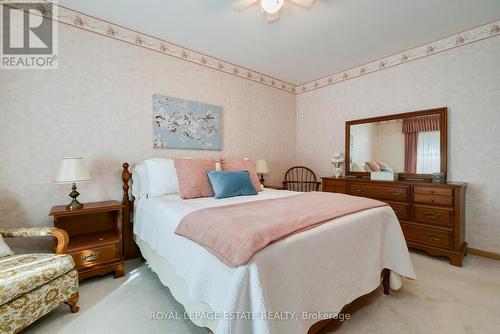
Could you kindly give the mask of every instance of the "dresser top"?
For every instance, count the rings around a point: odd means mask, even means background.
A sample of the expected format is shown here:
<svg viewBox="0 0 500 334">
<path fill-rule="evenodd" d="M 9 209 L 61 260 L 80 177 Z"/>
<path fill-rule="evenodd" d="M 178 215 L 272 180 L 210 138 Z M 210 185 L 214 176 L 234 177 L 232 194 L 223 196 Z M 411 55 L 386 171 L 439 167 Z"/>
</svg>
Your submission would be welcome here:
<svg viewBox="0 0 500 334">
<path fill-rule="evenodd" d="M 354 182 L 360 182 L 371 183 L 395 185 L 417 185 L 433 187 L 466 187 L 468 183 L 458 182 L 453 182 L 435 183 L 430 181 L 424 180 L 408 180 L 388 181 L 370 180 L 369 178 L 355 177 L 348 177 L 344 176 L 340 177 L 329 176 L 321 177 L 322 180 L 327 180 L 338 181 L 345 182 L 343 181 Z"/>
</svg>

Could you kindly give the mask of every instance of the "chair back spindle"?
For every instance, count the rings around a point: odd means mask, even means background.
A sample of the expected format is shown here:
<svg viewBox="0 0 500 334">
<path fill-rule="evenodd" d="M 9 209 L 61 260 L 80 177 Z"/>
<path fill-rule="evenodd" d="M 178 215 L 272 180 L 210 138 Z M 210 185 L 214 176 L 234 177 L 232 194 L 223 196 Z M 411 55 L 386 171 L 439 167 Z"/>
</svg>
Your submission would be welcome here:
<svg viewBox="0 0 500 334">
<path fill-rule="evenodd" d="M 316 176 L 312 170 L 307 167 L 301 166 L 294 166 L 287 171 L 283 183 L 285 190 L 296 191 L 300 192 L 319 191 L 320 182 L 318 182 Z"/>
</svg>

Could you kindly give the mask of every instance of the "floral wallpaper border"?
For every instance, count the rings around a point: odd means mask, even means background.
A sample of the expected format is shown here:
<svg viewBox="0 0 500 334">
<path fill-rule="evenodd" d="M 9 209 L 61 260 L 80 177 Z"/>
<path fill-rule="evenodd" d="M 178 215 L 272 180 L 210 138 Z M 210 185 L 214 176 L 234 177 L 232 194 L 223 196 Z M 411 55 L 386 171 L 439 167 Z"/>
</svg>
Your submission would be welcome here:
<svg viewBox="0 0 500 334">
<path fill-rule="evenodd" d="M 438 53 L 488 38 L 500 35 L 500 20 L 495 21 L 448 37 L 411 49 L 362 65 L 334 74 L 315 80 L 296 86 L 296 94 L 300 94 L 306 92 L 338 83 L 347 80 L 384 69 Z"/>
<path fill-rule="evenodd" d="M 94 17 L 60 5 L 58 5 L 58 17 L 54 20 L 76 27 L 142 47 L 184 60 L 240 77 L 295 94 L 295 86 L 283 81 L 216 58 L 149 35 Z"/>
<path fill-rule="evenodd" d="M 414 60 L 435 54 L 481 40 L 500 35 L 500 19 L 421 46 L 417 47 L 359 66 L 321 78 L 297 86 L 213 57 L 149 35 L 143 34 L 134 30 L 91 16 L 63 6 L 58 5 L 58 16 L 57 21 L 102 35 L 152 50 L 190 62 L 217 70 L 295 94 L 300 94 L 388 68 Z"/>
</svg>

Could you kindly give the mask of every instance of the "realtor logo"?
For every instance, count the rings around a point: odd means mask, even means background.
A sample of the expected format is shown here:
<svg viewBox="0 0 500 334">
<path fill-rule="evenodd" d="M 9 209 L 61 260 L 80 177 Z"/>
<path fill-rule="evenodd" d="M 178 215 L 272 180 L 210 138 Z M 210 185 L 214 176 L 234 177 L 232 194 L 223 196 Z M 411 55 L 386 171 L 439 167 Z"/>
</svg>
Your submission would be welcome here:
<svg viewBox="0 0 500 334">
<path fill-rule="evenodd" d="M 57 22 L 51 19 L 57 16 L 57 5 L 43 0 L 35 0 L 25 1 L 21 0 L 13 1 L 4 1 L 0 0 L 0 6 L 1 12 L 0 17 L 2 26 L 1 39 L 1 56 L 0 69 L 56 69 L 58 64 L 57 49 Z"/>
</svg>

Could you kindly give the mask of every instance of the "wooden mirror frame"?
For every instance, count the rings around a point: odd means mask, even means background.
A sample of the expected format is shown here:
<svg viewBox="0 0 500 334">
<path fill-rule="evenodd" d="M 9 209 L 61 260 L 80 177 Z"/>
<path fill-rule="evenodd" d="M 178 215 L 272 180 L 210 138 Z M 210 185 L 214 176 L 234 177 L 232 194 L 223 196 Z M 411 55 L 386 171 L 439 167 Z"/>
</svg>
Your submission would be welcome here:
<svg viewBox="0 0 500 334">
<path fill-rule="evenodd" d="M 345 175 L 350 176 L 363 177 L 370 176 L 370 172 L 354 172 L 350 171 L 350 128 L 352 125 L 356 125 L 383 121 L 427 115 L 440 115 L 440 146 L 441 172 L 444 172 L 445 181 L 447 178 L 447 139 L 448 135 L 447 122 L 447 107 L 439 108 L 419 111 L 402 113 L 383 116 L 347 121 L 345 127 Z M 423 174 L 399 173 L 399 179 L 415 179 L 432 180 L 432 174 Z"/>
</svg>

